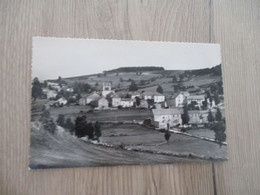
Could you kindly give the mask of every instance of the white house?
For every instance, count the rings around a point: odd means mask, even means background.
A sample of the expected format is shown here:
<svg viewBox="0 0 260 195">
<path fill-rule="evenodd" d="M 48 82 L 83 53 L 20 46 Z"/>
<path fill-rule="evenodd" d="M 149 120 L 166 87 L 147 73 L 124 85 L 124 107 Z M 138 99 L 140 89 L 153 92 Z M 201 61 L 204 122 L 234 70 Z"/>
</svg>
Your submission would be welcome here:
<svg viewBox="0 0 260 195">
<path fill-rule="evenodd" d="M 119 95 L 114 95 L 112 98 L 112 105 L 113 107 L 117 107 L 121 105 L 121 97 L 117 96 Z"/>
<path fill-rule="evenodd" d="M 95 101 L 99 99 L 100 97 L 100 95 L 95 92 L 94 92 L 86 98 L 86 104 L 88 104 L 92 102 L 93 101 Z"/>
<path fill-rule="evenodd" d="M 108 109 L 109 103 L 107 99 L 103 97 L 99 99 L 98 102 L 98 109 L 103 110 L 104 109 Z"/>
<path fill-rule="evenodd" d="M 109 107 L 109 103 L 107 99 L 103 97 L 99 97 L 101 98 L 95 100 L 91 102 L 91 105 L 95 107 L 95 109 L 101 110 L 108 109 Z"/>
<path fill-rule="evenodd" d="M 144 100 L 153 99 L 153 97 L 154 93 L 150 92 L 146 92 L 142 93 L 142 96 Z"/>
<path fill-rule="evenodd" d="M 205 101 L 205 95 L 190 95 L 192 96 L 188 96 L 187 99 L 187 104 L 191 104 L 191 102 L 196 102 L 199 107 L 201 107 L 203 105 L 203 101 Z"/>
<path fill-rule="evenodd" d="M 199 124 L 208 123 L 208 110 L 190 110 L 189 112 L 188 110 L 189 119 L 189 123 L 192 124 Z"/>
<path fill-rule="evenodd" d="M 183 110 L 182 109 L 174 108 L 172 109 L 154 109 L 152 110 L 154 118 L 154 121 L 156 125 L 159 129 L 167 129 L 168 127 L 172 127 L 178 125 L 182 123 L 182 119 L 181 116 L 183 112 Z"/>
<path fill-rule="evenodd" d="M 124 108 L 128 108 L 133 106 L 134 105 L 134 101 L 132 99 L 128 98 L 121 98 L 121 102 L 120 105 Z"/>
<path fill-rule="evenodd" d="M 159 93 L 155 93 L 154 92 L 153 97 L 155 103 L 164 102 L 165 100 L 165 96 Z"/>
<path fill-rule="evenodd" d="M 81 94 L 81 98 L 79 100 L 79 105 L 86 105 L 87 103 L 87 99 L 88 95 L 86 94 Z"/>
<path fill-rule="evenodd" d="M 180 92 L 175 98 L 175 106 L 178 107 L 183 107 L 184 104 L 187 100 L 187 96 L 188 98 L 190 94 L 187 92 Z"/>
<path fill-rule="evenodd" d="M 56 101 L 60 106 L 66 105 L 68 102 L 64 97 L 62 97 L 60 98 Z"/>
<path fill-rule="evenodd" d="M 56 89 L 58 91 L 62 90 L 61 89 L 61 87 L 59 83 L 50 82 L 46 82 L 48 83 L 46 84 L 54 89 Z"/>
<path fill-rule="evenodd" d="M 47 95 L 48 100 L 49 99 L 52 98 L 56 98 L 57 94 L 57 91 L 55 90 L 49 90 L 46 95 Z"/>
</svg>

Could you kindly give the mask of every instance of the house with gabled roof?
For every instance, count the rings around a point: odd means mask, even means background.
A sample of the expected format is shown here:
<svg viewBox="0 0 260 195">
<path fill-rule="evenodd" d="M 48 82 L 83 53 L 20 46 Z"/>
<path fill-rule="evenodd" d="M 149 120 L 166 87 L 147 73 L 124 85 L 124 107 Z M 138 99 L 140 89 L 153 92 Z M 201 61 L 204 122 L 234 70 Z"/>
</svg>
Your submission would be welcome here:
<svg viewBox="0 0 260 195">
<path fill-rule="evenodd" d="M 154 124 L 155 124 L 157 128 L 162 129 L 167 129 L 171 127 L 173 127 L 177 125 L 181 125 L 182 124 L 182 120 L 181 115 L 183 114 L 183 110 L 178 108 L 173 108 L 169 109 L 152 109 L 153 115 Z"/>
<path fill-rule="evenodd" d="M 178 107 L 183 107 L 184 105 L 187 101 L 187 97 L 188 97 L 191 95 L 187 92 L 180 92 L 175 98 L 175 106 Z"/>
<path fill-rule="evenodd" d="M 203 101 L 205 101 L 205 95 L 191 95 L 187 97 L 187 104 L 191 104 L 193 102 L 197 102 L 195 103 L 199 106 L 197 107 L 201 107 L 203 105 Z"/>
<path fill-rule="evenodd" d="M 96 100 L 100 99 L 101 96 L 96 92 L 94 91 L 93 93 L 86 98 L 86 104 L 88 104 L 92 102 L 92 101 L 96 101 Z"/>
</svg>

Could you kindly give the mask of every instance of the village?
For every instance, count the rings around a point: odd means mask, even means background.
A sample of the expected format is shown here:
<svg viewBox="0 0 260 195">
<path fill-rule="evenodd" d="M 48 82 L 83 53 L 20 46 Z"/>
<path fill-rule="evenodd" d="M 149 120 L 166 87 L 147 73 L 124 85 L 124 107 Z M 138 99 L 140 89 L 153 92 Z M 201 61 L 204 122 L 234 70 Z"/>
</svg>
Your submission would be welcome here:
<svg viewBox="0 0 260 195">
<path fill-rule="evenodd" d="M 226 159 L 226 150 L 225 119 L 223 91 L 219 65 L 210 69 L 186 71 L 151 70 L 151 67 L 138 69 L 127 68 L 127 72 L 115 70 L 104 72 L 99 74 L 68 78 L 62 78 L 40 81 L 35 77 L 32 82 L 32 115 L 31 160 L 31 167 L 38 166 L 45 159 L 56 164 L 64 165 L 64 161 L 52 154 L 58 150 L 60 155 L 64 156 L 67 162 L 66 166 L 75 165 L 75 163 L 83 163 L 91 166 L 100 165 L 131 164 L 140 163 L 161 162 L 165 163 L 174 162 L 214 160 L 221 160 Z M 65 156 L 71 156 L 74 152 L 78 153 L 77 159 L 70 159 Z M 52 167 L 51 163 L 43 166 Z M 47 151 L 46 156 L 40 155 Z M 132 155 L 131 159 L 126 157 Z M 90 160 L 90 165 L 86 162 Z"/>
<path fill-rule="evenodd" d="M 170 103 L 164 95 L 156 91 L 152 92 L 147 92 L 140 90 L 133 92 L 115 92 L 112 88 L 112 82 L 104 82 L 102 85 L 102 90 L 98 91 L 94 91 L 90 94 L 82 93 L 76 104 L 80 106 L 89 106 L 95 110 L 101 112 L 105 110 L 131 109 L 151 109 L 153 115 L 151 119 L 151 122 L 156 129 L 164 129 L 176 127 L 189 127 L 186 125 L 199 126 L 203 126 L 209 123 L 209 114 L 216 115 L 216 114 L 223 104 L 216 105 L 214 100 L 207 99 L 207 94 L 194 95 L 187 92 L 181 92 L 176 95 L 172 101 L 175 101 Z M 42 91 L 46 94 L 46 98 L 50 100 L 46 105 L 47 107 L 52 106 L 60 106 L 58 107 L 68 106 L 68 99 L 61 97 L 54 101 L 57 97 L 59 92 L 63 90 L 67 92 L 73 93 L 73 88 L 69 88 L 64 85 L 60 86 L 58 83 L 48 82 L 47 86 L 49 86 Z M 188 113 L 189 123 L 184 124 L 183 122 L 184 106 L 187 105 Z M 135 121 L 142 122 L 137 117 Z"/>
</svg>

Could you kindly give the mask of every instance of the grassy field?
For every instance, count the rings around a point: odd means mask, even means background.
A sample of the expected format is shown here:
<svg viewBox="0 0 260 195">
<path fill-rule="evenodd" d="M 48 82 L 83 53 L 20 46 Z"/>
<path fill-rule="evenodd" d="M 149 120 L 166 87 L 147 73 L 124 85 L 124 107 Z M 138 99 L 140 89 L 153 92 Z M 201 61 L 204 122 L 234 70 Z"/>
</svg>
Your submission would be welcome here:
<svg viewBox="0 0 260 195">
<path fill-rule="evenodd" d="M 32 169 L 37 168 L 73 167 L 82 166 L 103 166 L 120 165 L 143 164 L 171 163 L 182 162 L 201 162 L 205 159 L 213 158 L 212 159 L 226 159 L 226 146 L 219 147 L 218 144 L 211 142 L 183 135 L 172 134 L 169 144 L 166 143 L 164 139 L 164 133 L 137 125 L 124 124 L 118 125 L 112 124 L 102 125 L 102 130 L 101 143 L 110 145 L 111 147 L 99 145 L 84 141 L 69 134 L 59 129 L 56 133 L 52 134 L 40 128 L 40 127 L 32 123 L 30 158 L 30 166 Z"/>
<path fill-rule="evenodd" d="M 52 134 L 39 128 L 33 127 L 31 134 L 30 161 L 29 166 L 31 169 L 42 168 L 54 168 L 71 167 L 94 166 L 105 166 L 126 165 L 149 164 L 159 164 L 157 163 L 165 164 L 181 162 L 202 162 L 202 159 L 192 159 L 166 155 L 158 154 L 154 154 L 146 152 L 130 151 L 118 148 L 113 148 L 89 143 L 63 132 L 59 132 Z"/>
</svg>

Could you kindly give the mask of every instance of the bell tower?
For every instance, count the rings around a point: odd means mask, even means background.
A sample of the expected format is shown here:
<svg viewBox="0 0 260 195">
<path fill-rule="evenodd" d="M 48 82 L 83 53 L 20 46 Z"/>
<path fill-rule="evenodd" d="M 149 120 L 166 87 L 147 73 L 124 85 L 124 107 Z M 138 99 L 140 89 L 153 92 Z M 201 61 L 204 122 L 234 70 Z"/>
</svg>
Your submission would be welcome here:
<svg viewBox="0 0 260 195">
<path fill-rule="evenodd" d="M 111 82 L 106 82 L 104 83 L 103 84 L 103 91 L 111 91 L 112 86 L 111 88 Z"/>
</svg>

